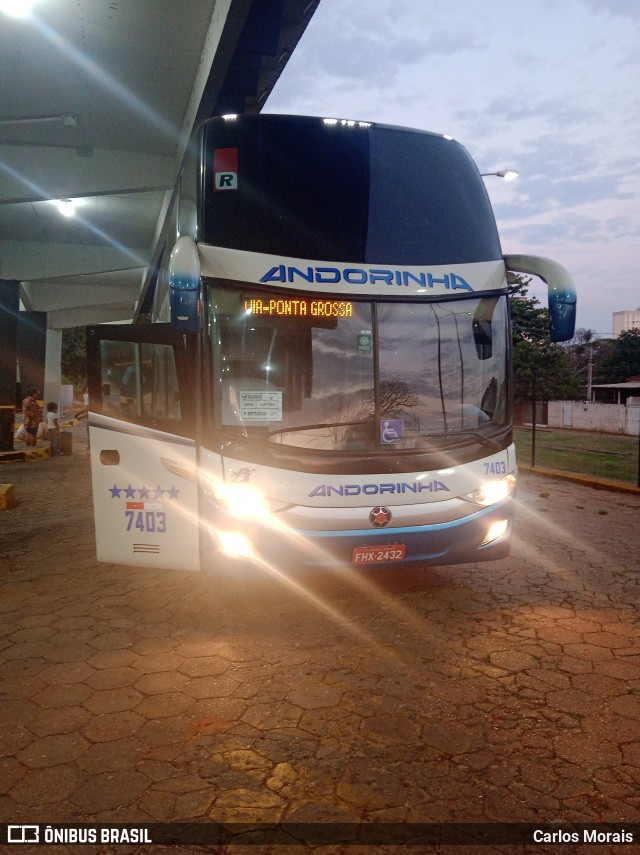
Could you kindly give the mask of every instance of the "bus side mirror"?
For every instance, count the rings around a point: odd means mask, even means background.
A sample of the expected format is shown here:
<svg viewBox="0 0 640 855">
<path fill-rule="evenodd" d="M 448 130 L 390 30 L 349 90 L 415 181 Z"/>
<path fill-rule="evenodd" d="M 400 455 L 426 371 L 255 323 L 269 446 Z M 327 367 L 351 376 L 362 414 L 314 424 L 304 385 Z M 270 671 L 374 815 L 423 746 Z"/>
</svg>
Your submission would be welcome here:
<svg viewBox="0 0 640 855">
<path fill-rule="evenodd" d="M 201 310 L 200 289 L 200 263 L 197 247 L 194 240 L 187 236 L 181 236 L 176 242 L 171 252 L 169 263 L 170 319 L 173 328 L 181 332 L 192 333 L 198 333 L 200 329 Z"/>
<path fill-rule="evenodd" d="M 548 299 L 550 334 L 551 341 L 558 342 L 570 340 L 573 336 L 575 331 L 576 307 L 576 290 L 571 276 L 563 266 L 549 259 L 537 256 L 521 255 L 505 255 L 504 260 L 508 271 L 530 274 L 538 276 L 548 284 Z"/>
</svg>

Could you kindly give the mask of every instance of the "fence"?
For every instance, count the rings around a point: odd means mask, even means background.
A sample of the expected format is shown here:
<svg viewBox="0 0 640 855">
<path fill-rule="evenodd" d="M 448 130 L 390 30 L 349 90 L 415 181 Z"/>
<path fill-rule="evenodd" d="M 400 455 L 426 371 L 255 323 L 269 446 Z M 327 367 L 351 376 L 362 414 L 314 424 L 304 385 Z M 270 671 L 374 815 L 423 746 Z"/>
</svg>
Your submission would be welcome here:
<svg viewBox="0 0 640 855">
<path fill-rule="evenodd" d="M 519 458 L 533 466 L 566 471 L 632 484 L 640 488 L 640 398 L 627 400 L 626 405 L 568 401 L 536 402 L 534 422 L 532 402 L 515 405 L 515 424 L 521 426 L 514 433 Z"/>
<path fill-rule="evenodd" d="M 631 399 L 626 405 L 567 401 L 553 401 L 548 403 L 547 426 L 551 428 L 561 428 L 631 435 L 637 437 L 640 427 L 640 402 L 636 399 Z"/>
<path fill-rule="evenodd" d="M 530 425 L 534 423 L 533 415 L 534 403 L 529 401 L 514 403 L 514 423 L 517 425 Z M 535 406 L 536 417 L 535 420 L 536 425 L 546 426 L 548 423 L 548 402 L 544 401 L 536 401 Z"/>
</svg>

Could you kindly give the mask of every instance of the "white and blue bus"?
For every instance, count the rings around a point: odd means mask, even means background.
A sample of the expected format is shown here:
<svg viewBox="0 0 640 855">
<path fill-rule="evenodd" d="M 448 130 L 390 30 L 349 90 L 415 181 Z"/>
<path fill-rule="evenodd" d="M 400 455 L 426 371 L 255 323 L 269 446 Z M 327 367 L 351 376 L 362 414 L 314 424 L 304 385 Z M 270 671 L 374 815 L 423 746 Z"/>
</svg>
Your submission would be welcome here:
<svg viewBox="0 0 640 855">
<path fill-rule="evenodd" d="M 182 171 L 171 214 L 171 232 L 154 287 L 152 316 L 128 326 L 96 326 L 88 329 L 91 458 L 98 559 L 123 564 L 193 570 L 221 567 L 231 556 L 272 565 L 288 560 L 303 565 L 451 564 L 503 558 L 508 552 L 513 519 L 516 464 L 512 434 L 511 351 L 509 270 L 538 275 L 548 283 L 551 338 L 559 342 L 573 335 L 576 298 L 571 278 L 559 264 L 535 256 L 503 256 L 484 181 L 466 149 L 447 136 L 365 122 L 263 114 L 217 117 L 204 123 Z"/>
</svg>

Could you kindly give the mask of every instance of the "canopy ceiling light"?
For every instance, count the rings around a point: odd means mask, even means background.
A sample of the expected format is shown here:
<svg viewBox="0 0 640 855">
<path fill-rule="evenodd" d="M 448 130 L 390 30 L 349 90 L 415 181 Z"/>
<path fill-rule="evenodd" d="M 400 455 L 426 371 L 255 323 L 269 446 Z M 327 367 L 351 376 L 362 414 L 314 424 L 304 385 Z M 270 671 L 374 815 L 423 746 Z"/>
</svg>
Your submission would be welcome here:
<svg viewBox="0 0 640 855">
<path fill-rule="evenodd" d="M 78 199 L 58 199 L 54 200 L 51 200 L 61 214 L 66 217 L 71 217 L 75 216 L 76 208 L 82 204 L 82 201 Z"/>
<path fill-rule="evenodd" d="M 25 18 L 29 16 L 33 7 L 38 0 L 0 0 L 0 11 L 12 17 L 19 18 Z"/>
</svg>

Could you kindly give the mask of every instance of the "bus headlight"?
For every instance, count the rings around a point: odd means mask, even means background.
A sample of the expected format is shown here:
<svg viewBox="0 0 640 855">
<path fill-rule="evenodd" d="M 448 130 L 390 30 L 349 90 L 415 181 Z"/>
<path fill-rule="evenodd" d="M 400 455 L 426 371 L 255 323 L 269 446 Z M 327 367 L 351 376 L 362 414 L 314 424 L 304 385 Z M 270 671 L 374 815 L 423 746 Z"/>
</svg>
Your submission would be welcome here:
<svg viewBox="0 0 640 855">
<path fill-rule="evenodd" d="M 509 519 L 503 519 L 495 522 L 490 526 L 482 543 L 482 547 L 503 537 L 508 532 L 509 526 Z"/>
<path fill-rule="evenodd" d="M 216 497 L 231 515 L 237 517 L 259 517 L 269 511 L 268 503 L 261 492 L 247 485 L 230 484 L 221 486 L 216 492 Z"/>
<path fill-rule="evenodd" d="M 514 491 L 516 483 L 515 475 L 511 474 L 500 480 L 496 480 L 488 481 L 471 493 L 467 494 L 463 497 L 467 500 L 479 505 L 486 506 L 492 505 L 504 500 Z"/>
<path fill-rule="evenodd" d="M 219 484 L 209 491 L 213 498 L 222 505 L 230 515 L 239 518 L 249 518 L 258 521 L 269 515 L 290 507 L 289 503 L 271 499 L 263 495 L 261 491 L 246 484 L 232 484 Z"/>
<path fill-rule="evenodd" d="M 217 533 L 217 537 L 220 548 L 225 554 L 231 558 L 242 559 L 252 559 L 256 557 L 251 541 L 243 534 L 238 532 L 231 532 L 221 531 Z"/>
</svg>

